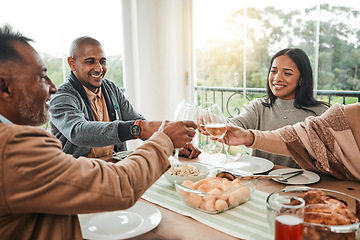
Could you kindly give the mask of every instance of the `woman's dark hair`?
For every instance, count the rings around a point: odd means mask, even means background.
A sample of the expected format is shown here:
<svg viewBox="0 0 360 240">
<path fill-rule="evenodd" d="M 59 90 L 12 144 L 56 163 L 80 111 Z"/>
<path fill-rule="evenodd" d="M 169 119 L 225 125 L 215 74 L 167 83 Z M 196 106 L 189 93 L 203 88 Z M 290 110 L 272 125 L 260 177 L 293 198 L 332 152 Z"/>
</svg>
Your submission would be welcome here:
<svg viewBox="0 0 360 240">
<path fill-rule="evenodd" d="M 273 62 L 276 58 L 280 56 L 285 55 L 289 56 L 296 65 L 300 73 L 301 84 L 297 86 L 296 90 L 294 103 L 294 107 L 299 108 L 309 107 L 318 105 L 322 104 L 329 105 L 326 103 L 321 101 L 317 101 L 313 96 L 313 81 L 312 68 L 309 59 L 307 55 L 303 50 L 296 48 L 287 48 L 280 51 L 273 56 L 270 62 L 270 65 L 268 73 L 266 86 L 267 90 L 267 97 L 263 105 L 267 107 L 272 106 L 277 98 L 271 90 L 269 83 L 269 75 Z"/>
</svg>

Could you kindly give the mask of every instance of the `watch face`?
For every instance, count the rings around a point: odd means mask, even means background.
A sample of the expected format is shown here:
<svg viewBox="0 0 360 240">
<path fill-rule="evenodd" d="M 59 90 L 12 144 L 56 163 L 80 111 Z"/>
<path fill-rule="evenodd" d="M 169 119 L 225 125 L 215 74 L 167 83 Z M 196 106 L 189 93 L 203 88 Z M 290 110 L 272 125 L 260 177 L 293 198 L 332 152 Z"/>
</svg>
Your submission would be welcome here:
<svg viewBox="0 0 360 240">
<path fill-rule="evenodd" d="M 130 133 L 134 136 L 138 136 L 140 134 L 141 130 L 140 126 L 136 125 L 132 125 L 130 129 Z"/>
</svg>

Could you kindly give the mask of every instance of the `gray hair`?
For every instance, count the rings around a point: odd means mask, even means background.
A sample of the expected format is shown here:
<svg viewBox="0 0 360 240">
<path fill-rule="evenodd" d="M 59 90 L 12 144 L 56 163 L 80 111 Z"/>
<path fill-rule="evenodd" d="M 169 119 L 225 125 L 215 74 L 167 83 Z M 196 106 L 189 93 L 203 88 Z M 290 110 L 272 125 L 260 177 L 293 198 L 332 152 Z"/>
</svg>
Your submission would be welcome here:
<svg viewBox="0 0 360 240">
<path fill-rule="evenodd" d="M 5 62 L 12 61 L 17 61 L 22 59 L 19 53 L 14 47 L 12 43 L 16 41 L 19 41 L 24 43 L 29 44 L 29 42 L 33 42 L 33 40 L 29 38 L 24 36 L 19 32 L 15 32 L 13 31 L 11 26 L 9 25 L 5 25 L 4 27 L 0 28 L 0 64 Z"/>
</svg>

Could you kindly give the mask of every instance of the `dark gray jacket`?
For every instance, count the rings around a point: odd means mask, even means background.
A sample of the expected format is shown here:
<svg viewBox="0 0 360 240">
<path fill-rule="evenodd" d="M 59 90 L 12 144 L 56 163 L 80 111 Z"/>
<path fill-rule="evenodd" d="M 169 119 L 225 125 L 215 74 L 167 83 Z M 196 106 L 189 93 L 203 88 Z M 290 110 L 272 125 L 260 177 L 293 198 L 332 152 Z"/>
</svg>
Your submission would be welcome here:
<svg viewBox="0 0 360 240">
<path fill-rule="evenodd" d="M 94 121 L 93 113 L 89 99 L 82 85 L 72 72 L 68 76 L 68 81 L 62 84 L 58 88 L 58 92 L 52 96 L 50 103 L 51 122 L 50 123 L 51 133 L 55 136 L 62 142 L 63 150 L 66 153 L 72 154 L 74 157 L 87 156 L 92 148 L 115 145 L 115 151 L 126 150 L 125 140 L 134 139 L 130 132 L 130 127 L 136 119 L 146 120 L 143 116 L 135 111 L 120 89 L 112 82 L 104 78 L 101 87 L 106 103 L 111 122 L 104 122 Z"/>
</svg>

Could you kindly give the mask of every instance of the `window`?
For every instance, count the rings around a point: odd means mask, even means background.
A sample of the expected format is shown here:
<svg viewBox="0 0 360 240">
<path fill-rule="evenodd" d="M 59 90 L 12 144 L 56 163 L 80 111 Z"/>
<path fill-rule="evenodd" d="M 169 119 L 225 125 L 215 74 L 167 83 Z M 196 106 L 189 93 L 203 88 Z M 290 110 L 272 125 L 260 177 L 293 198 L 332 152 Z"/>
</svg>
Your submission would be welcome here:
<svg viewBox="0 0 360 240">
<path fill-rule="evenodd" d="M 122 64 L 122 35 L 121 2 L 117 0 L 110 0 L 101 2 L 92 0 L 69 1 L 71 0 L 55 1 L 37 0 L 39 1 L 14 0 L 2 2 L 2 13 L 0 17 L 0 25 L 9 24 L 16 30 L 33 39 L 35 42 L 34 46 L 42 56 L 48 68 L 48 75 L 56 85 L 61 84 L 67 77 L 70 70 L 67 63 L 68 54 L 71 42 L 76 38 L 82 36 L 90 36 L 100 41 L 104 47 L 107 58 L 108 71 L 106 77 L 116 83 L 119 87 L 123 87 Z"/>
<path fill-rule="evenodd" d="M 270 59 L 275 53 L 284 48 L 291 47 L 297 47 L 303 49 L 308 55 L 311 61 L 318 90 L 345 90 L 360 91 L 360 85 L 359 67 L 360 61 L 360 44 L 359 40 L 360 32 L 359 20 L 360 6 L 353 1 L 321 1 L 319 6 L 315 1 L 264 1 L 260 0 L 248 1 L 226 0 L 194 0 L 194 30 L 196 65 L 196 74 L 197 86 L 210 86 L 228 88 L 236 87 L 257 88 L 264 88 L 267 76 Z M 205 101 L 204 97 L 198 90 L 199 101 Z M 265 94 L 261 93 L 253 97 L 259 97 Z M 215 93 L 214 97 L 222 98 Z M 352 101 L 359 101 L 355 97 Z"/>
</svg>

